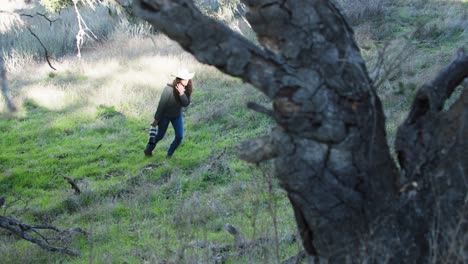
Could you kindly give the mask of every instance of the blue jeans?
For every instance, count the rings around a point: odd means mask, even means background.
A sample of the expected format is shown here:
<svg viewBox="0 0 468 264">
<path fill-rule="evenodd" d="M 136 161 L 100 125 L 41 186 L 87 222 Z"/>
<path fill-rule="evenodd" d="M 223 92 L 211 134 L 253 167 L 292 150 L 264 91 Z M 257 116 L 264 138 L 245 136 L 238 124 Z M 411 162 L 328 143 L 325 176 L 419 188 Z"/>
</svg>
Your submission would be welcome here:
<svg viewBox="0 0 468 264">
<path fill-rule="evenodd" d="M 180 144 L 184 136 L 183 121 L 182 115 L 174 118 L 163 117 L 159 120 L 158 125 L 158 129 L 156 137 L 154 142 L 148 142 L 146 149 L 151 151 L 155 148 L 157 143 L 164 137 L 170 122 L 174 129 L 175 133 L 175 137 L 168 150 L 167 155 L 172 156 L 175 151 Z"/>
</svg>

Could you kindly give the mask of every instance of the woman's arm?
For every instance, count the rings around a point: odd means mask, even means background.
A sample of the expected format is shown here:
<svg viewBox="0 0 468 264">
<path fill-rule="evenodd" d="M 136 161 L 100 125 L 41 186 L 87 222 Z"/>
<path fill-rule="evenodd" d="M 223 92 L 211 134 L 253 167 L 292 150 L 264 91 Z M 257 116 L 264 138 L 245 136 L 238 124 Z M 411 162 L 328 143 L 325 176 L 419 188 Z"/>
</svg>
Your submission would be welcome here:
<svg viewBox="0 0 468 264">
<path fill-rule="evenodd" d="M 180 94 L 181 104 L 183 107 L 187 107 L 190 103 L 190 98 L 184 93 L 185 94 L 181 95 Z"/>
<path fill-rule="evenodd" d="M 170 95 L 171 97 L 171 92 L 167 89 L 165 88 L 162 93 L 160 98 L 156 113 L 155 112 L 154 119 L 155 121 L 159 121 L 161 118 L 164 110 L 167 104 L 169 97 Z"/>
</svg>

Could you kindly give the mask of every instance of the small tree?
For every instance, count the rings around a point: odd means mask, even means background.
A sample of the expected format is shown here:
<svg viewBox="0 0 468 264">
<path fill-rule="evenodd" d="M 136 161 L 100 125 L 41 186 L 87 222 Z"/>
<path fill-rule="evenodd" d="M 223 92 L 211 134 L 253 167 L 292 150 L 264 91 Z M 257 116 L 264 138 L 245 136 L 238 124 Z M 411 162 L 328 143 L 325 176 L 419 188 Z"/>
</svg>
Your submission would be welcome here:
<svg viewBox="0 0 468 264">
<path fill-rule="evenodd" d="M 311 1 L 243 0 L 248 9 L 247 19 L 257 34 L 261 47 L 256 46 L 223 25 L 205 16 L 188 0 L 134 0 L 134 12 L 173 39 L 203 63 L 213 65 L 227 74 L 241 78 L 269 96 L 273 102 L 273 116 L 278 125 L 268 137 L 254 140 L 240 155 L 245 159 L 257 163 L 274 157 L 276 173 L 291 202 L 304 246 L 308 254 L 326 259 L 332 263 L 351 263 L 365 261 L 372 263 L 427 263 L 437 254 L 443 254 L 448 263 L 467 261 L 459 254 L 453 254 L 453 241 L 462 240 L 467 229 L 468 135 L 468 94 L 465 88 L 455 104 L 446 111 L 442 110 L 444 103 L 454 90 L 468 75 L 468 57 L 462 53 L 432 81 L 419 90 L 406 121 L 399 128 L 396 141 L 399 168 L 390 155 L 385 133 L 385 118 L 381 104 L 353 36 L 353 31 L 333 3 L 325 0 Z"/>
</svg>

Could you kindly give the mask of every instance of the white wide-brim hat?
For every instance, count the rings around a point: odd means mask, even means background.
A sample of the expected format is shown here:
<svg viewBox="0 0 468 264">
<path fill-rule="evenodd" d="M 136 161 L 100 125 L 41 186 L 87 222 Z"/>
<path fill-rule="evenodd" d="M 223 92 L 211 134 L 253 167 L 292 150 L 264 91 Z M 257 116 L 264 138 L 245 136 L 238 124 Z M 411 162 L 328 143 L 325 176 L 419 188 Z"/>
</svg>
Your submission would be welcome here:
<svg viewBox="0 0 468 264">
<path fill-rule="evenodd" d="M 189 80 L 193 78 L 195 74 L 194 72 L 189 72 L 187 69 L 183 68 L 181 69 L 179 69 L 176 74 L 173 74 L 173 76 L 184 80 Z"/>
</svg>

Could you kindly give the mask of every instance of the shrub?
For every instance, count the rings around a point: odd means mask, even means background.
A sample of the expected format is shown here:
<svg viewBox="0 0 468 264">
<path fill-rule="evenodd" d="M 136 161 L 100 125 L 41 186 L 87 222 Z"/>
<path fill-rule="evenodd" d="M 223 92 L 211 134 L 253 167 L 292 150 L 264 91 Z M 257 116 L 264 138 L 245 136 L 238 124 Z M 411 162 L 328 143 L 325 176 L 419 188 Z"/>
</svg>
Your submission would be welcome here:
<svg viewBox="0 0 468 264">
<path fill-rule="evenodd" d="M 45 7 L 48 12 L 50 12 L 54 13 L 59 11 L 73 4 L 72 0 L 41 0 L 41 4 Z"/>
<path fill-rule="evenodd" d="M 108 119 L 113 117 L 122 115 L 121 113 L 116 110 L 114 106 L 111 106 L 99 105 L 97 109 L 97 117 L 103 119 Z"/>
</svg>

